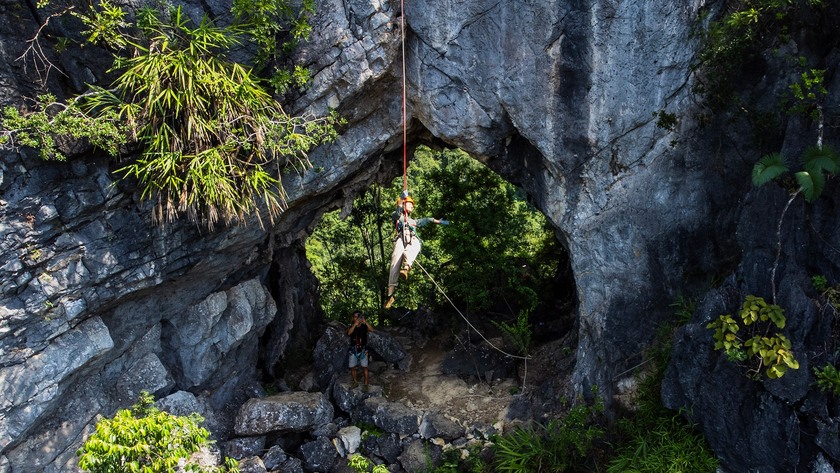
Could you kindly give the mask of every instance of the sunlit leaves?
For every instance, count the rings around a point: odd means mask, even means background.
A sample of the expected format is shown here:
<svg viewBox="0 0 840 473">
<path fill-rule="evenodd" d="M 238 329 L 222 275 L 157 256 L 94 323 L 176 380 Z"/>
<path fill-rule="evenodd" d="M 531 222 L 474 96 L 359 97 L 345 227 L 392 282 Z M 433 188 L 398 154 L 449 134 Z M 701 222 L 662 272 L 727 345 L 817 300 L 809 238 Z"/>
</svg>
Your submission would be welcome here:
<svg viewBox="0 0 840 473">
<path fill-rule="evenodd" d="M 95 431 L 77 452 L 80 469 L 94 473 L 120 473 L 127 472 L 162 473 L 174 472 L 180 461 L 185 460 L 202 446 L 208 444 L 209 432 L 200 425 L 205 420 L 196 413 L 186 416 L 176 416 L 160 410 L 153 405 L 154 400 L 150 394 L 143 392 L 138 403 L 131 408 L 118 411 L 113 418 L 103 418 L 97 422 Z M 225 467 L 202 468 L 197 471 L 227 472 L 234 473 L 239 471 L 235 462 L 228 459 Z M 186 464 L 187 470 L 196 471 L 195 465 Z"/>
<path fill-rule="evenodd" d="M 739 312 L 740 324 L 730 315 L 722 315 L 716 320 L 710 323 L 705 327 L 714 330 L 713 338 L 715 342 L 714 349 L 725 352 L 729 360 L 738 362 L 752 359 L 753 363 L 749 373 L 756 379 L 758 374 L 763 368 L 768 379 L 777 379 L 785 374 L 788 369 L 799 369 L 799 364 L 794 355 L 791 341 L 781 333 L 769 334 L 770 325 L 782 330 L 786 324 L 786 318 L 782 308 L 774 304 L 768 304 L 763 298 L 747 294 Z M 748 332 L 745 338 L 739 336 L 742 329 Z"/>
<path fill-rule="evenodd" d="M 264 212 L 272 221 L 287 206 L 279 175 L 287 168 L 302 172 L 310 167 L 307 151 L 336 137 L 334 125 L 342 121 L 334 112 L 325 117 L 289 116 L 250 69 L 227 58 L 230 49 L 240 44 L 242 26 L 217 27 L 206 17 L 195 26 L 179 8 L 173 8 L 163 20 L 160 12 L 151 8 L 138 9 L 136 26 L 126 25 L 123 9 L 106 0 L 88 13 L 78 14 L 86 25 L 88 40 L 126 49 L 126 54 L 116 57 L 112 71 L 119 75 L 108 89 L 97 87 L 65 104 L 43 99 L 33 109 L 22 112 L 9 108 L 4 111 L 0 143 L 37 148 L 45 159 L 64 159 L 55 139 L 62 136 L 85 140 L 115 157 L 126 146 L 139 149 L 137 158 L 116 171 L 122 176 L 138 180 L 142 198 L 155 202 L 154 221 L 167 222 L 184 215 L 211 228 L 218 223 L 244 223 L 254 214 L 261 225 Z M 290 8 L 285 0 L 272 0 L 271 8 Z M 296 84 L 304 80 L 304 72 L 297 71 Z M 311 6 L 307 1 L 302 7 L 309 15 Z"/>
</svg>

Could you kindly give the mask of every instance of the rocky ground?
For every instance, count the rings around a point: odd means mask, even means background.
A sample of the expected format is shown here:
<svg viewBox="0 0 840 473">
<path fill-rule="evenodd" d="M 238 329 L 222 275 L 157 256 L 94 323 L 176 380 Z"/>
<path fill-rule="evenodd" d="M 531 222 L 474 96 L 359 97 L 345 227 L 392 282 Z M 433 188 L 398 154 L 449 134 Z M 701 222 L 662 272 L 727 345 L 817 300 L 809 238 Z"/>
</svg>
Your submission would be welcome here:
<svg viewBox="0 0 840 473">
<path fill-rule="evenodd" d="M 381 330 L 397 340 L 409 354 L 411 362 L 407 370 L 401 370 L 394 366 L 378 361 L 371 362 L 371 391 L 380 390 L 386 399 L 426 411 L 437 411 L 467 426 L 494 426 L 499 430 L 533 417 L 537 420 L 552 415 L 564 404 L 561 399 L 542 399 L 546 390 L 558 394 L 565 391 L 574 361 L 573 341 L 569 336 L 532 347 L 528 360 L 511 357 L 504 353 L 514 354 L 514 350 L 506 346 L 501 336 L 484 341 L 475 329 L 455 336 L 449 333 L 430 339 L 423 338 L 402 327 Z M 342 381 L 350 383 L 348 374 Z M 547 400 L 552 406 L 546 410 Z"/>
</svg>

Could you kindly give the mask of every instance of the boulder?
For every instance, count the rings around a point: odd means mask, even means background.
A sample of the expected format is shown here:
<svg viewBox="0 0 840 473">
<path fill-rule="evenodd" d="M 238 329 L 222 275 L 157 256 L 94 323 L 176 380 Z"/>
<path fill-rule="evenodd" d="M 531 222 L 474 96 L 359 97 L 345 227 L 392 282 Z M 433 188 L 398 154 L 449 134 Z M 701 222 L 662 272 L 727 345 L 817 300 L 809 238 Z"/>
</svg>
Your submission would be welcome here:
<svg viewBox="0 0 840 473">
<path fill-rule="evenodd" d="M 407 473 L 421 473 L 431 470 L 438 462 L 441 454 L 441 450 L 439 446 L 426 444 L 421 439 L 409 439 L 406 443 L 401 454 L 398 458 L 400 464 Z"/>
<path fill-rule="evenodd" d="M 278 444 L 270 447 L 266 453 L 262 457 L 263 462 L 267 470 L 272 471 L 278 469 L 282 463 L 286 461 L 289 457 L 283 449 Z"/>
<path fill-rule="evenodd" d="M 338 433 L 337 438 L 340 442 L 345 455 L 355 454 L 358 450 L 361 442 L 361 428 L 354 426 L 348 426 L 339 430 Z"/>
<path fill-rule="evenodd" d="M 357 412 L 360 421 L 373 424 L 387 432 L 397 433 L 401 436 L 411 435 L 417 433 L 419 428 L 422 411 L 408 407 L 400 403 L 388 401 L 380 397 L 372 397 L 364 400 Z"/>
<path fill-rule="evenodd" d="M 451 441 L 463 436 L 465 432 L 464 428 L 451 419 L 440 413 L 434 412 L 427 412 L 422 418 L 419 428 L 419 433 L 422 439 L 429 439 L 437 437 L 441 438 L 447 441 Z"/>
<path fill-rule="evenodd" d="M 305 470 L 315 472 L 328 472 L 339 454 L 330 440 L 325 437 L 320 437 L 313 441 L 305 443 L 300 447 L 302 463 Z"/>
<path fill-rule="evenodd" d="M 253 456 L 240 460 L 238 467 L 240 473 L 267 473 L 267 469 L 265 465 L 259 457 Z"/>
<path fill-rule="evenodd" d="M 257 437 L 252 437 L 236 438 L 229 440 L 224 443 L 224 452 L 225 456 L 240 460 L 256 456 L 262 454 L 265 446 L 266 440 L 265 436 L 259 436 Z"/>
<path fill-rule="evenodd" d="M 333 419 L 334 410 L 332 405 L 322 393 L 290 392 L 263 398 L 253 398 L 246 402 L 240 409 L 235 421 L 235 431 L 237 435 L 262 435 L 275 432 L 304 431 L 329 422 Z"/>
</svg>

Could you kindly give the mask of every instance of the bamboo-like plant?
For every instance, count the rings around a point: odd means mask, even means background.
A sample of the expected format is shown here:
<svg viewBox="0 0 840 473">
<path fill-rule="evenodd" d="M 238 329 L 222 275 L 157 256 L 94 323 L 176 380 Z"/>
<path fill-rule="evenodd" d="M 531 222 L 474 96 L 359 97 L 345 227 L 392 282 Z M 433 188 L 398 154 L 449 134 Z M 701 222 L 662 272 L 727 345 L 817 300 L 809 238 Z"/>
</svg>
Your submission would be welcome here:
<svg viewBox="0 0 840 473">
<path fill-rule="evenodd" d="M 322 117 L 290 116 L 266 90 L 262 81 L 248 68 L 227 58 L 227 53 L 240 42 L 242 26 L 217 27 L 206 17 L 195 27 L 179 7 L 171 10 L 165 22 L 158 11 L 145 7 L 137 12 L 136 30 L 125 30 L 124 10 L 104 0 L 96 11 L 74 14 L 84 21 L 88 41 L 106 41 L 124 54 L 116 57 L 112 71 L 119 74 L 110 88 L 92 87 L 90 91 L 64 104 L 36 105 L 34 112 L 22 113 L 12 108 L 5 108 L 0 140 L 40 148 L 43 158 L 63 158 L 52 139 L 59 134 L 83 139 L 115 156 L 129 146 L 136 150 L 137 158 L 116 171 L 122 176 L 138 180 L 142 199 L 154 201 L 153 221 L 167 222 L 184 215 L 211 228 L 218 223 L 242 223 L 253 214 L 262 225 L 263 208 L 272 221 L 287 205 L 280 175 L 287 169 L 309 169 L 308 150 L 337 136 L 333 126 L 341 121 L 335 113 Z"/>
</svg>

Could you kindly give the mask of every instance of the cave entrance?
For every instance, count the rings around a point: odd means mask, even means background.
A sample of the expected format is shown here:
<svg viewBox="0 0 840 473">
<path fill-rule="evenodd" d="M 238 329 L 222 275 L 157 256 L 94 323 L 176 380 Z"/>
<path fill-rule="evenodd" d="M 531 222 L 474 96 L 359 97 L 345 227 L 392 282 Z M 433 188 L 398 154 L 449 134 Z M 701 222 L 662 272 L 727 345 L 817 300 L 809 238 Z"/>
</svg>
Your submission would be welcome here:
<svg viewBox="0 0 840 473">
<path fill-rule="evenodd" d="M 459 312 L 488 331 L 499 333 L 499 326 L 529 328 L 533 342 L 554 340 L 573 329 L 576 291 L 568 253 L 558 240 L 549 222 L 527 199 L 524 192 L 463 151 L 456 149 L 435 150 L 422 146 L 416 149 L 408 170 L 408 187 L 416 203 L 413 218 L 448 219 L 449 225 L 428 224 L 416 230 L 422 240 L 422 250 L 407 280 L 400 279 L 393 309 L 384 309 L 390 257 L 393 246 L 394 225 L 391 216 L 403 186 L 402 175 L 387 185 L 373 184 L 359 194 L 350 206 L 325 214 L 306 242 L 306 256 L 319 283 L 319 303 L 326 317 L 346 322 L 353 310 L 359 309 L 374 317 L 377 323 L 390 324 L 395 316 L 411 311 L 422 310 L 452 315 L 457 320 Z"/>
</svg>

